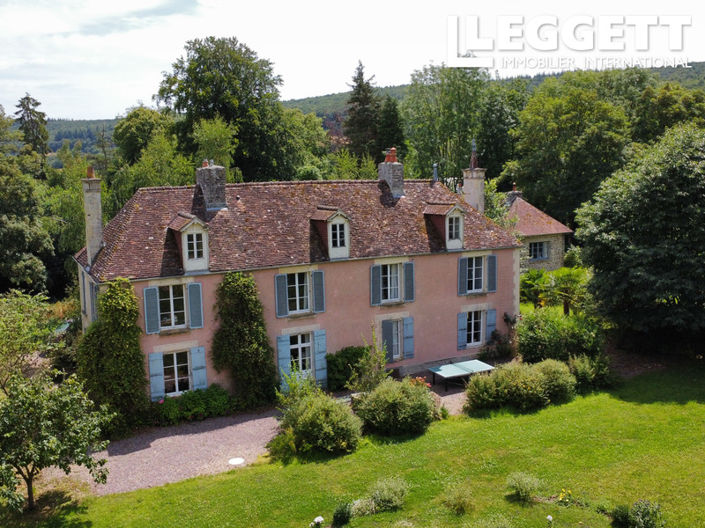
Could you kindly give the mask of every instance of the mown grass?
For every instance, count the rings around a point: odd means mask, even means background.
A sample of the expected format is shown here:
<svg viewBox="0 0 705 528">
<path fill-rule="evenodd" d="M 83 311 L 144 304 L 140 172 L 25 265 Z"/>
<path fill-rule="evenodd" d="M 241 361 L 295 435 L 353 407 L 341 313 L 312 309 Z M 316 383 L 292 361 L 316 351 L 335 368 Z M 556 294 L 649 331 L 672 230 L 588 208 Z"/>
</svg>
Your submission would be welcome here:
<svg viewBox="0 0 705 528">
<path fill-rule="evenodd" d="M 570 403 L 526 415 L 498 413 L 488 418 L 457 417 L 433 425 L 425 435 L 402 441 L 370 439 L 353 455 L 304 463 L 257 465 L 214 476 L 197 478 L 161 487 L 111 496 L 86 498 L 78 505 L 58 506 L 53 513 L 28 519 L 0 515 L 0 526 L 149 527 L 200 527 L 204 526 L 261 527 L 305 527 L 318 514 L 329 522 L 338 499 L 360 497 L 378 477 L 403 476 L 412 486 L 403 510 L 353 520 L 351 527 L 394 526 L 403 520 L 416 527 L 460 526 L 499 511 L 513 519 L 516 528 L 546 527 L 546 515 L 553 515 L 554 527 L 609 527 L 609 518 L 595 511 L 598 505 L 613 506 L 645 498 L 661 503 L 671 527 L 705 526 L 702 478 L 705 473 L 705 369 L 700 365 L 687 365 L 638 377 L 611 392 L 580 397 Z M 506 487 L 506 476 L 515 471 L 531 472 L 545 483 L 540 495 L 550 498 L 564 487 L 586 505 L 565 507 L 546 501 L 524 506 L 512 500 Z M 472 514 L 458 517 L 441 504 L 444 493 L 450 486 L 469 480 L 475 508 Z"/>
</svg>

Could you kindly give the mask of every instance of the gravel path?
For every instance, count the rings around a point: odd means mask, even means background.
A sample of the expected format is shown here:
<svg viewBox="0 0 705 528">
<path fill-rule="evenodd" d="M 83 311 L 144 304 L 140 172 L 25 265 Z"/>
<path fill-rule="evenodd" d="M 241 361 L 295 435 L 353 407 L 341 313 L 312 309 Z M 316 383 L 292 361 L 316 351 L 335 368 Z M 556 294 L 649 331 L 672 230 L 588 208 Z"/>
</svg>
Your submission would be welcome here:
<svg viewBox="0 0 705 528">
<path fill-rule="evenodd" d="M 182 480 L 200 475 L 220 473 L 237 467 L 228 464 L 229 459 L 239 457 L 244 459 L 244 465 L 253 463 L 261 455 L 266 453 L 266 444 L 276 433 L 278 412 L 273 409 L 257 414 L 243 414 L 231 417 L 216 418 L 169 427 L 148 429 L 130 438 L 111 442 L 107 450 L 96 454 L 97 458 L 106 458 L 109 471 L 108 482 L 104 485 L 93 484 L 85 468 L 74 468 L 69 478 L 90 482 L 92 490 L 97 496 L 152 487 Z M 447 393 L 441 384 L 432 387 L 451 414 L 460 414 L 465 399 L 461 387 L 450 387 Z M 42 480 L 49 482 L 55 479 L 67 478 L 59 469 L 51 468 L 42 473 Z"/>
</svg>

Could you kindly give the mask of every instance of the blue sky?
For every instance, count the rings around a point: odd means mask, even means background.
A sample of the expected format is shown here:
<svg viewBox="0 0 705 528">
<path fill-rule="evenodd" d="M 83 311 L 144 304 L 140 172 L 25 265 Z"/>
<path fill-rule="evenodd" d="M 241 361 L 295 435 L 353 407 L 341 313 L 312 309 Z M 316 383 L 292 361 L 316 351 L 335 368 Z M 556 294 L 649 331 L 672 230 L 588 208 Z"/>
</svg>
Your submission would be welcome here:
<svg viewBox="0 0 705 528">
<path fill-rule="evenodd" d="M 681 0 L 668 2 L 634 2 L 593 1 L 588 8 L 562 1 L 522 2 L 489 2 L 437 0 L 432 2 L 358 0 L 345 2 L 188 0 L 122 0 L 115 2 L 84 0 L 0 0 L 0 103 L 10 115 L 18 99 L 28 92 L 42 102 L 42 108 L 50 117 L 87 118 L 112 118 L 138 103 L 151 104 L 163 73 L 182 53 L 186 40 L 208 36 L 234 36 L 274 64 L 275 72 L 283 77 L 282 98 L 287 99 L 344 91 L 359 59 L 380 86 L 407 83 L 412 71 L 430 63 L 439 64 L 447 60 L 449 15 L 477 15 L 485 26 L 493 26 L 498 15 L 521 15 L 528 18 L 554 13 L 562 19 L 577 15 L 691 15 L 692 21 L 685 34 L 683 54 L 691 61 L 705 59 L 705 7 Z M 502 75 L 531 72 L 519 67 L 501 68 Z M 663 55 L 655 36 L 652 43 L 653 54 Z"/>
</svg>

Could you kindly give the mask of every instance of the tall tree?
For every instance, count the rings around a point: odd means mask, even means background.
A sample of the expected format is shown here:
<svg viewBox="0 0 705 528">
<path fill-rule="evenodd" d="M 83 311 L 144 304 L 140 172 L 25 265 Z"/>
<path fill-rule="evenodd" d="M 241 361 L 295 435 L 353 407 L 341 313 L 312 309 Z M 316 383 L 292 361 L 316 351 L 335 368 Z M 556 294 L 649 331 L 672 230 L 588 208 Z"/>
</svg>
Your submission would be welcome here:
<svg viewBox="0 0 705 528">
<path fill-rule="evenodd" d="M 694 337 L 705 333 L 705 223 L 705 131 L 693 125 L 679 125 L 667 131 L 661 140 L 644 151 L 638 159 L 603 182 L 593 199 L 579 210 L 577 236 L 583 242 L 582 259 L 595 272 L 589 285 L 602 312 L 622 328 L 651 336 L 650 342 L 663 343 L 682 336 Z M 669 348 L 679 348 L 671 343 Z"/>
<path fill-rule="evenodd" d="M 379 115 L 377 126 L 376 161 L 381 162 L 385 149 L 392 147 L 396 147 L 398 155 L 403 161 L 407 151 L 404 134 L 402 120 L 397 101 L 388 94 L 384 99 Z"/>
<path fill-rule="evenodd" d="M 413 73 L 408 93 L 402 105 L 402 111 L 406 125 L 406 134 L 410 147 L 408 167 L 411 173 L 418 177 L 431 177 L 433 163 L 438 163 L 440 177 L 454 189 L 456 183 L 462 176 L 462 169 L 469 166 L 472 140 L 479 132 L 480 127 L 478 101 L 481 101 L 489 79 L 487 73 L 479 69 L 461 68 L 452 68 L 430 65 Z"/>
<path fill-rule="evenodd" d="M 232 156 L 237 146 L 237 140 L 236 138 L 237 130 L 235 126 L 224 121 L 219 115 L 212 119 L 203 119 L 196 123 L 194 130 L 194 139 L 198 147 L 196 154 L 196 161 L 199 162 L 205 159 L 214 160 L 215 164 L 225 167 L 228 179 L 230 179 Z"/>
<path fill-rule="evenodd" d="M 381 157 L 381 152 L 377 152 L 378 144 L 377 138 L 378 122 L 380 110 L 380 103 L 379 98 L 375 93 L 372 83 L 374 76 L 365 79 L 364 66 L 359 62 L 352 79 L 353 83 L 350 85 L 352 91 L 347 104 L 347 117 L 344 123 L 344 132 L 350 142 L 349 150 L 359 158 L 366 154 L 377 160 Z"/>
<path fill-rule="evenodd" d="M 295 158 L 291 156 L 293 137 L 286 119 L 286 113 L 278 100 L 281 78 L 275 75 L 270 61 L 258 58 L 257 54 L 235 38 L 223 38 L 207 37 L 186 42 L 186 55 L 173 63 L 171 72 L 165 73 L 156 99 L 181 116 L 175 124 L 180 146 L 189 157 L 196 153 L 197 148 L 193 136 L 194 127 L 199 120 L 219 117 L 236 128 L 238 141 L 232 164 L 240 169 L 246 181 L 292 178 L 296 169 Z"/>
<path fill-rule="evenodd" d="M 18 110 L 15 112 L 16 120 L 23 135 L 24 142 L 31 147 L 31 149 L 39 154 L 41 161 L 41 175 L 43 178 L 44 161 L 48 150 L 48 141 L 49 137 L 46 125 L 47 125 L 46 114 L 37 108 L 42 104 L 27 93 L 25 97 L 21 98 L 16 106 Z"/>
<path fill-rule="evenodd" d="M 529 201 L 552 216 L 569 225 L 573 223 L 575 209 L 590 198 L 604 178 L 622 166 L 623 160 L 623 150 L 630 138 L 627 117 L 622 109 L 602 99 L 595 89 L 578 87 L 552 79 L 547 79 L 535 92 L 520 115 L 520 125 L 511 132 L 517 139 L 517 158 L 506 164 L 503 178 L 518 183 Z"/>
<path fill-rule="evenodd" d="M 165 129 L 169 125 L 169 120 L 156 110 L 142 106 L 138 106 L 129 110 L 127 114 L 118 121 L 113 132 L 113 140 L 117 146 L 122 157 L 130 165 L 136 162 L 154 134 Z"/>
</svg>

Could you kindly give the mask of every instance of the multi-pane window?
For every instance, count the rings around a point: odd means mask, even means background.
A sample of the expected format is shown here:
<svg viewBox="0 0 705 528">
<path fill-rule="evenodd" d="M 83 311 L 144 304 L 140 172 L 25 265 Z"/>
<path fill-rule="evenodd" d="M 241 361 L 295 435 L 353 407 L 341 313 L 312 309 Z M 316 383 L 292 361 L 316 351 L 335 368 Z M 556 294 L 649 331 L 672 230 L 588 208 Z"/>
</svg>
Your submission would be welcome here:
<svg viewBox="0 0 705 528">
<path fill-rule="evenodd" d="M 530 242 L 529 245 L 529 253 L 530 259 L 543 259 L 547 258 L 546 246 L 546 242 Z"/>
<path fill-rule="evenodd" d="M 161 329 L 165 329 L 184 326 L 186 325 L 185 312 L 184 285 L 178 285 L 160 286 L 158 290 L 159 294 L 160 322 Z"/>
<path fill-rule="evenodd" d="M 468 257 L 467 284 L 467 292 L 478 292 L 483 290 L 483 257 Z"/>
<path fill-rule="evenodd" d="M 482 337 L 482 311 L 472 311 L 467 313 L 467 344 L 469 345 L 480 344 Z"/>
<path fill-rule="evenodd" d="M 333 223 L 331 226 L 331 246 L 334 248 L 342 248 L 346 247 L 345 232 L 345 223 Z"/>
<path fill-rule="evenodd" d="M 381 266 L 381 298 L 382 302 L 396 301 L 400 300 L 400 264 L 385 264 Z"/>
<path fill-rule="evenodd" d="M 303 334 L 296 334 L 290 335 L 290 346 L 291 364 L 292 370 L 296 370 L 305 373 L 310 373 L 312 369 L 312 354 L 311 333 L 305 333 Z"/>
<path fill-rule="evenodd" d="M 461 218 L 458 216 L 450 216 L 448 219 L 448 240 L 460 240 L 461 236 L 461 232 L 460 226 Z"/>
<path fill-rule="evenodd" d="M 187 351 L 182 352 L 164 353 L 163 359 L 165 394 L 178 394 L 191 388 L 191 382 L 189 372 L 189 355 Z"/>
<path fill-rule="evenodd" d="M 389 345 L 391 350 L 388 352 L 391 352 L 392 358 L 396 360 L 401 358 L 401 341 L 402 320 L 395 320 L 391 322 L 392 328 L 392 341 Z"/>
<path fill-rule="evenodd" d="M 203 258 L 204 254 L 203 245 L 203 233 L 188 233 L 186 239 L 187 237 L 187 258 L 192 260 L 195 259 L 199 259 Z"/>
<path fill-rule="evenodd" d="M 287 286 L 288 308 L 289 313 L 306 312 L 310 310 L 309 305 L 309 272 L 300 272 L 298 273 L 291 273 L 287 275 Z"/>
</svg>

